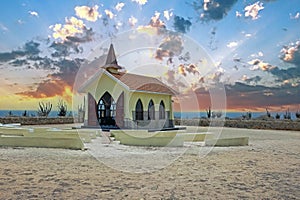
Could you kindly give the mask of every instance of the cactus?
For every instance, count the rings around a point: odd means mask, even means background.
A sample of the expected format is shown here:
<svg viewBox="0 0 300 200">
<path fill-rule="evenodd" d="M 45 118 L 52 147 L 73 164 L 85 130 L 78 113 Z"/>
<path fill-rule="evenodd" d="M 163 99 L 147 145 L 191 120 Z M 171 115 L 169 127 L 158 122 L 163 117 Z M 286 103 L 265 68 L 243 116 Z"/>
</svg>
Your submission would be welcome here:
<svg viewBox="0 0 300 200">
<path fill-rule="evenodd" d="M 284 119 L 291 119 L 291 113 L 289 112 L 289 108 L 284 115 Z"/>
<path fill-rule="evenodd" d="M 295 114 L 296 118 L 299 119 L 300 119 L 300 113 L 299 108 L 298 108 Z"/>
<path fill-rule="evenodd" d="M 268 118 L 272 117 L 271 116 L 271 115 L 267 108 L 266 109 L 266 113 Z"/>
<path fill-rule="evenodd" d="M 211 114 L 211 108 L 209 107 L 208 111 L 206 108 L 207 118 L 211 118 L 212 114 L 211 116 L 212 112 Z"/>
<path fill-rule="evenodd" d="M 38 113 L 38 117 L 39 116 L 47 117 L 51 111 L 52 107 L 52 104 L 49 102 L 45 104 L 46 103 L 40 102 L 39 103 L 39 109 L 37 113 Z"/>
<path fill-rule="evenodd" d="M 67 112 L 67 105 L 64 101 L 60 99 L 57 105 L 58 109 L 58 116 L 62 116 L 62 117 L 66 116 Z"/>
<path fill-rule="evenodd" d="M 298 110 L 295 114 L 296 118 L 299 119 L 300 119 L 300 112 Z"/>
<path fill-rule="evenodd" d="M 25 110 L 22 115 L 24 117 L 28 116 L 27 115 L 27 111 Z"/>
</svg>

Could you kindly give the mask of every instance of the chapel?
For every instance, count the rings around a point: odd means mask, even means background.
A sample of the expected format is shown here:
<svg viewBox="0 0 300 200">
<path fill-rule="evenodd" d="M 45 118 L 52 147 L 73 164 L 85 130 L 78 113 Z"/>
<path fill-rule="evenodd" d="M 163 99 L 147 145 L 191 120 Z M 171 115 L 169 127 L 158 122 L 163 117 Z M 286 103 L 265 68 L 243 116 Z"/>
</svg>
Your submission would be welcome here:
<svg viewBox="0 0 300 200">
<path fill-rule="evenodd" d="M 101 128 L 110 129 L 120 128 L 121 129 L 155 129 L 160 130 L 174 127 L 174 120 L 172 106 L 172 96 L 176 94 L 176 91 L 166 85 L 161 81 L 154 77 L 147 76 L 124 72 L 123 67 L 119 66 L 113 45 L 111 43 L 104 66 L 100 66 L 97 72 L 80 87 L 79 92 L 85 94 L 87 99 L 87 105 L 84 126 L 91 127 L 101 126 Z"/>
</svg>

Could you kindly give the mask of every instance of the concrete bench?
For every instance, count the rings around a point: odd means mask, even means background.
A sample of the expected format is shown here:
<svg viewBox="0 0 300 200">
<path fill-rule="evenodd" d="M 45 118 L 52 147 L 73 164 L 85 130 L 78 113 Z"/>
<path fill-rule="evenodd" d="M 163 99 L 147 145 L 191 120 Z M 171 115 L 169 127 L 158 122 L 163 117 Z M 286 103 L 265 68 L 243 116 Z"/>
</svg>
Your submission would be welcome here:
<svg viewBox="0 0 300 200">
<path fill-rule="evenodd" d="M 215 136 L 211 133 L 183 133 L 185 143 L 186 142 L 202 142 L 206 139 L 211 139 Z"/>
<path fill-rule="evenodd" d="M 46 129 L 48 130 L 40 131 L 36 131 L 24 133 L 24 136 L 27 137 L 32 137 L 51 138 L 77 138 L 81 139 L 84 143 L 89 143 L 91 142 L 91 138 L 89 133 L 79 132 L 72 130 L 52 130 Z"/>
<path fill-rule="evenodd" d="M 168 146 L 169 147 L 179 147 L 183 146 L 184 141 L 184 137 L 182 135 L 178 135 L 174 137 L 159 136 L 143 138 L 130 136 L 131 135 L 124 135 L 126 134 L 119 136 L 120 144 L 135 146 L 147 146 L 164 147 Z"/>
<path fill-rule="evenodd" d="M 127 136 L 126 135 L 134 137 L 148 137 L 149 135 L 147 130 L 128 130 L 124 129 L 126 130 L 112 130 L 110 131 L 111 135 L 111 136 L 115 138 L 115 140 L 120 140 L 120 137 L 123 135 Z"/>
<path fill-rule="evenodd" d="M 32 137 L 18 136 L 6 135 L 2 135 L 0 138 L 0 146 L 19 147 L 30 147 L 51 148 L 59 148 L 70 149 L 81 150 L 85 149 L 83 143 L 79 137 L 75 138 L 60 138 L 54 137 L 56 138 L 42 137 Z"/>
<path fill-rule="evenodd" d="M 28 133 L 29 131 L 29 129 L 23 128 L 16 128 L 0 127 L 0 132 L 1 132 L 6 135 L 16 135 L 23 136 L 24 133 Z"/>
<path fill-rule="evenodd" d="M 238 137 L 234 138 L 225 138 L 211 139 L 205 140 L 205 145 L 208 146 L 224 146 L 222 147 L 229 146 L 247 146 L 249 143 L 249 137 Z"/>
<path fill-rule="evenodd" d="M 120 136 L 125 135 L 127 135 L 138 138 L 142 138 L 159 137 L 174 137 L 179 134 L 185 133 L 185 130 L 164 131 L 162 131 L 148 132 L 147 130 L 112 130 L 110 131 L 112 135 L 115 139 L 115 140 L 119 140 Z"/>
</svg>

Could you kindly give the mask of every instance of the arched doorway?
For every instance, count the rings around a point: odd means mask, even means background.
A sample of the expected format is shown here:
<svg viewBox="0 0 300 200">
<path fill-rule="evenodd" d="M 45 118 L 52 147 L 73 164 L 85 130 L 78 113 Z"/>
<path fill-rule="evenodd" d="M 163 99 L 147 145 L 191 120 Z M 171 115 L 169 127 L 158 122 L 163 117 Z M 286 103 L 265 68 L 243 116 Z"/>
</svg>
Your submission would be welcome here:
<svg viewBox="0 0 300 200">
<path fill-rule="evenodd" d="M 111 95 L 107 92 L 105 92 L 105 93 L 100 99 L 97 106 L 97 115 L 99 123 L 102 126 L 115 126 L 116 124 L 115 120 L 116 114 L 116 104 L 114 100 Z"/>
</svg>

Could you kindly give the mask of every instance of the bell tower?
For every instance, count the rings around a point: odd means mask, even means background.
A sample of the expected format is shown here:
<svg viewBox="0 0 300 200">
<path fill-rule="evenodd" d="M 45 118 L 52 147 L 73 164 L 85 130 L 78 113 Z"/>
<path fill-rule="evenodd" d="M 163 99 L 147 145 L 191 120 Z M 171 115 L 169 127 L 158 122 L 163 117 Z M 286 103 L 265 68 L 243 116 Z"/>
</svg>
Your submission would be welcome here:
<svg viewBox="0 0 300 200">
<path fill-rule="evenodd" d="M 109 72 L 111 73 L 118 74 L 120 69 L 122 69 L 122 67 L 118 65 L 117 59 L 116 58 L 115 51 L 113 45 L 114 44 L 110 44 L 110 46 L 106 60 L 106 62 L 104 66 L 102 67 L 105 69 Z"/>
</svg>

